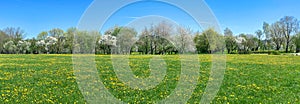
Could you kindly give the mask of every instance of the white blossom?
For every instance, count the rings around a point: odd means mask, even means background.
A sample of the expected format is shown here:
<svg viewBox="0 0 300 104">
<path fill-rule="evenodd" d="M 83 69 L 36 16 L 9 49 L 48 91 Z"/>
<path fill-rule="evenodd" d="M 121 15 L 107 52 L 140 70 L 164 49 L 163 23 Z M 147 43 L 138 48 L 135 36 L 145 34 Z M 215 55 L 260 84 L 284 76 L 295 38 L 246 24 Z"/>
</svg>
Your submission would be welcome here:
<svg viewBox="0 0 300 104">
<path fill-rule="evenodd" d="M 51 45 L 57 44 L 55 43 L 59 40 L 57 38 L 50 36 L 49 35 L 46 39 L 46 44 Z"/>
<path fill-rule="evenodd" d="M 98 43 L 103 44 L 114 46 L 116 46 L 117 40 L 115 36 L 108 35 L 104 35 L 98 42 Z"/>
<path fill-rule="evenodd" d="M 246 40 L 244 37 L 237 37 L 235 40 L 239 48 L 239 49 L 243 49 L 244 45 L 242 44 L 247 41 Z"/>
<path fill-rule="evenodd" d="M 15 52 L 15 51 L 17 48 L 13 41 L 10 41 L 6 42 L 3 46 L 4 50 L 5 48 L 8 53 L 12 53 Z"/>
<path fill-rule="evenodd" d="M 41 41 L 37 41 L 36 44 L 38 46 L 45 46 L 46 45 L 45 40 L 39 40 Z"/>
<path fill-rule="evenodd" d="M 19 51 L 20 52 L 25 53 L 30 50 L 31 43 L 26 41 L 21 40 L 19 41 L 18 42 L 17 47 Z"/>
</svg>

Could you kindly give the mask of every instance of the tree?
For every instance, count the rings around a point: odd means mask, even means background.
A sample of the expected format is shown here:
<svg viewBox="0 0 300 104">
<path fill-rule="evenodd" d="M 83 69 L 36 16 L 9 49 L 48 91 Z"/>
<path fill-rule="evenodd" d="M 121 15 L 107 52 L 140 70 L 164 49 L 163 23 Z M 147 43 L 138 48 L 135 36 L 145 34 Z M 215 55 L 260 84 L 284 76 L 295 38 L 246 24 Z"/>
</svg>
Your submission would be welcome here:
<svg viewBox="0 0 300 104">
<path fill-rule="evenodd" d="M 9 36 L 4 32 L 0 30 L 0 53 L 3 53 L 4 51 L 4 50 L 3 46 L 5 42 L 9 39 Z"/>
<path fill-rule="evenodd" d="M 242 33 L 244 34 L 240 34 L 238 38 L 238 42 L 236 43 L 239 43 L 240 47 L 239 45 L 240 49 L 240 52 L 244 52 L 255 51 L 255 48 L 257 44 L 256 40 L 254 36 L 255 35 L 250 34 L 246 34 Z"/>
<path fill-rule="evenodd" d="M 16 47 L 17 45 L 17 53 L 19 53 L 24 54 L 29 53 L 30 49 L 31 43 L 27 41 L 20 40 L 17 44 Z"/>
<path fill-rule="evenodd" d="M 39 51 L 37 43 L 37 40 L 34 38 L 26 40 L 30 43 L 30 48 L 29 46 L 30 50 L 28 53 L 33 54 L 40 54 Z M 44 49 L 45 50 L 45 47 L 43 47 Z M 45 52 L 46 52 L 46 51 L 42 51 Z M 45 45 L 45 44 L 44 43 L 44 45 Z"/>
<path fill-rule="evenodd" d="M 233 37 L 233 32 L 228 28 L 227 27 L 224 31 L 225 39 L 226 47 L 228 54 L 232 52 L 236 46 L 236 42 L 234 36 Z"/>
<path fill-rule="evenodd" d="M 122 27 L 115 26 L 111 32 L 111 35 L 114 36 L 118 36 L 120 32 L 122 29 Z"/>
<path fill-rule="evenodd" d="M 257 46 L 258 49 L 263 47 L 262 43 L 263 31 L 261 30 L 257 30 L 255 33 L 258 39 L 258 48 Z"/>
<path fill-rule="evenodd" d="M 290 16 L 286 16 L 280 19 L 281 26 L 286 42 L 286 52 L 287 54 L 289 50 L 289 46 L 291 41 L 292 35 L 296 34 L 298 31 L 299 25 L 299 21 L 294 17 Z"/>
<path fill-rule="evenodd" d="M 296 52 L 297 53 L 299 53 L 300 51 L 300 34 L 299 32 L 296 36 L 295 34 L 294 42 L 295 40 Z"/>
<path fill-rule="evenodd" d="M 156 54 L 166 54 L 166 51 L 169 49 L 166 47 L 169 47 L 170 43 L 169 41 L 170 37 L 173 32 L 172 25 L 167 23 L 168 22 L 164 21 L 158 24 L 158 25 L 154 27 L 154 42 L 155 46 L 154 49 Z"/>
<path fill-rule="evenodd" d="M 23 39 L 25 35 L 24 29 L 23 31 L 20 27 L 16 28 L 12 27 L 8 27 L 0 31 L 0 54 L 1 52 L 1 51 L 5 53 L 16 53 L 17 51 L 17 47 L 15 43 L 17 43 Z"/>
<path fill-rule="evenodd" d="M 39 33 L 37 37 L 38 40 L 45 40 L 47 37 L 48 36 L 48 32 L 44 31 L 40 33 Z"/>
<path fill-rule="evenodd" d="M 57 38 L 50 36 L 48 36 L 45 40 L 46 44 L 45 47 L 45 51 L 46 49 L 47 53 L 57 53 L 57 44 L 56 46 L 58 39 Z"/>
<path fill-rule="evenodd" d="M 150 39 L 150 50 L 152 55 L 155 54 L 155 50 L 156 46 L 155 41 L 156 41 L 155 38 L 156 36 L 155 31 L 154 27 L 155 28 L 152 24 L 149 30 L 149 34 L 148 38 Z"/>
<path fill-rule="evenodd" d="M 193 48 L 194 42 L 192 40 L 192 34 L 193 32 L 191 28 L 187 27 L 185 28 L 181 26 L 177 27 L 177 36 L 176 34 L 174 41 L 175 39 L 175 43 L 178 48 L 180 53 L 182 54 L 188 52 L 194 52 L 195 50 Z"/>
<path fill-rule="evenodd" d="M 74 41 L 73 53 L 79 53 L 83 54 L 81 53 L 88 54 L 95 53 L 95 50 L 97 41 L 97 37 L 101 35 L 100 34 L 98 31 L 77 31 L 73 41 Z"/>
<path fill-rule="evenodd" d="M 73 43 L 74 41 L 73 40 L 75 35 L 78 31 L 76 28 L 72 27 L 68 29 L 67 30 L 64 36 L 65 36 L 65 47 L 64 45 L 65 52 L 72 53 L 73 53 Z"/>
<path fill-rule="evenodd" d="M 31 47 L 36 49 L 36 52 L 34 52 L 38 54 L 45 53 L 47 52 L 46 48 L 46 44 L 45 40 L 40 40 L 35 42 L 34 38 L 31 43 L 31 44 L 35 44 L 35 45 Z"/>
<path fill-rule="evenodd" d="M 5 53 L 11 54 L 15 54 L 17 49 L 17 47 L 13 41 L 11 40 L 7 42 L 3 45 L 3 46 L 5 50 Z"/>
<path fill-rule="evenodd" d="M 55 53 L 62 53 L 63 47 L 64 43 L 63 45 L 65 37 L 64 36 L 64 31 L 63 30 L 58 28 L 55 28 L 53 29 L 48 32 L 50 36 L 51 36 L 57 39 L 58 40 L 56 44 L 55 45 L 56 50 Z"/>
<path fill-rule="evenodd" d="M 113 52 L 118 53 L 120 52 L 116 52 L 117 50 L 116 51 L 117 43 L 117 38 L 121 31 L 124 27 L 120 27 L 116 25 L 117 26 L 115 26 L 112 28 L 111 28 L 104 32 L 104 35 L 100 38 L 102 39 L 98 40 L 99 50 L 100 50 L 104 51 L 101 53 L 106 54 L 111 54 L 112 52 L 112 49 L 116 49 Z"/>
<path fill-rule="evenodd" d="M 258 43 L 259 39 L 252 34 L 247 34 L 245 38 L 246 38 L 246 45 L 248 48 L 247 52 L 248 51 L 257 51 L 258 49 L 259 44 Z"/>
<path fill-rule="evenodd" d="M 281 28 L 281 23 L 279 22 L 277 22 L 273 24 L 269 27 L 269 30 L 271 39 L 274 43 L 276 47 L 276 50 L 280 50 L 280 49 L 282 46 L 285 40 L 284 39 L 284 34 L 282 29 Z"/>
<path fill-rule="evenodd" d="M 197 52 L 200 53 L 209 53 L 209 42 L 207 37 L 206 34 L 200 34 L 200 32 L 197 32 L 194 39 L 194 43 L 196 44 Z"/>
<path fill-rule="evenodd" d="M 136 41 L 137 32 L 136 31 L 134 28 L 124 27 L 119 31 L 119 33 L 116 38 L 117 42 L 116 45 L 117 43 L 117 53 L 122 54 L 129 54 L 131 53 L 131 49 L 135 43 Z"/>
<path fill-rule="evenodd" d="M 224 46 L 223 45 L 221 41 L 220 41 L 222 36 L 214 30 L 212 29 L 207 29 L 209 30 L 205 30 L 201 35 L 199 35 L 199 31 L 196 35 L 194 39 L 194 43 L 195 42 L 198 53 L 214 53 L 221 50 L 222 51 Z"/>
<path fill-rule="evenodd" d="M 236 42 L 238 49 L 239 52 L 244 51 L 246 51 L 246 42 L 247 42 L 245 38 L 245 35 L 241 34 L 237 37 L 236 38 Z"/>
<path fill-rule="evenodd" d="M 64 31 L 63 30 L 58 28 L 55 28 L 49 31 L 48 32 L 50 36 L 58 38 L 59 37 L 60 37 L 64 35 Z"/>
<path fill-rule="evenodd" d="M 270 32 L 269 27 L 270 29 L 270 24 L 269 24 L 265 22 L 263 24 L 263 32 L 265 35 L 265 40 L 263 44 L 264 44 L 264 49 L 265 49 L 269 50 L 271 45 Z"/>
<path fill-rule="evenodd" d="M 24 29 L 23 31 L 20 27 L 16 28 L 12 27 L 7 27 L 9 28 L 5 28 L 3 31 L 9 38 L 15 42 L 17 42 L 23 39 L 25 35 Z"/>
<path fill-rule="evenodd" d="M 104 34 L 98 42 L 98 43 L 103 50 L 103 54 L 111 54 L 111 49 L 112 47 L 116 47 L 117 45 L 117 39 L 114 35 L 113 37 L 110 32 L 105 32 L 108 34 Z"/>
<path fill-rule="evenodd" d="M 136 44 L 138 47 L 138 51 L 141 52 L 142 50 L 143 54 L 149 54 L 150 49 L 151 51 L 150 47 L 151 49 L 150 45 L 151 41 L 149 40 L 151 40 L 150 33 L 147 27 L 145 27 L 143 31 L 141 33 L 139 37 L 139 39 Z"/>
</svg>

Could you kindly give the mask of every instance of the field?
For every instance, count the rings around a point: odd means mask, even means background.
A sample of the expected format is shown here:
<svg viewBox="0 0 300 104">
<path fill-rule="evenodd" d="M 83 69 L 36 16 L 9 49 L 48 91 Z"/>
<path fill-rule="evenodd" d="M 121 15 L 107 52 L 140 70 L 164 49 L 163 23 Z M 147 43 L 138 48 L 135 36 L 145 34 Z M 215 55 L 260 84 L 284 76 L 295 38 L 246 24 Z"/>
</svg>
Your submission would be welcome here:
<svg viewBox="0 0 300 104">
<path fill-rule="evenodd" d="M 72 55 L 0 55 L 0 103 L 87 103 L 80 91 L 74 74 L 72 59 Z M 221 88 L 212 103 L 296 103 L 300 103 L 300 57 L 292 56 L 253 55 L 227 55 L 227 64 L 224 79 Z M 163 99 L 169 95 L 175 87 L 180 73 L 180 62 L 177 56 L 162 56 L 168 66 L 166 79 L 162 80 L 164 82 L 153 89 L 147 91 L 130 89 L 123 84 L 114 74 L 110 56 L 100 56 L 100 55 L 95 58 L 99 72 L 99 76 L 108 90 L 117 98 L 128 103 L 152 103 Z M 209 78 L 211 67 L 211 55 L 199 55 L 199 63 L 201 67 L 199 79 L 197 86 L 188 102 L 191 103 L 198 103 L 204 91 Z M 152 56 L 131 56 L 129 65 L 131 66 L 133 73 L 137 76 L 146 78 L 150 74 L 148 65 L 149 61 Z"/>
</svg>

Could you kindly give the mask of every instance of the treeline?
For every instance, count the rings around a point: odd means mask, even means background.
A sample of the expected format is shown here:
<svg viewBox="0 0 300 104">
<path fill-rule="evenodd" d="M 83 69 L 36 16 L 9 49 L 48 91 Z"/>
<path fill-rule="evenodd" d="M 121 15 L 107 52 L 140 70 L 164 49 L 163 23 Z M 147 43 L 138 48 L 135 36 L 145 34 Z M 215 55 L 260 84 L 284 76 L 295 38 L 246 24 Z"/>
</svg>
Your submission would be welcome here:
<svg viewBox="0 0 300 104">
<path fill-rule="evenodd" d="M 228 53 L 265 53 L 263 52 L 274 50 L 275 52 L 296 53 L 300 52 L 300 40 L 299 25 L 299 21 L 294 17 L 290 16 L 286 16 L 280 19 L 280 20 L 270 24 L 265 22 L 264 21 L 262 30 L 258 30 L 253 34 L 240 34 L 237 36 L 233 36 L 233 34 L 231 30 L 227 28 L 224 32 L 224 36 L 226 41 L 226 48 Z"/>
<path fill-rule="evenodd" d="M 158 24 L 146 27 L 139 33 L 133 28 L 116 26 L 106 31 L 103 35 L 95 31 L 80 31 L 75 28 L 70 28 L 65 31 L 61 29 L 57 28 L 47 31 L 42 32 L 32 39 L 24 39 L 25 32 L 21 29 L 11 27 L 0 30 L 0 53 L 5 54 L 60 54 L 83 53 L 87 53 L 92 52 L 98 54 L 171 54 L 194 53 L 225 53 L 234 54 L 238 53 L 242 54 L 251 53 L 262 53 L 272 51 L 296 52 L 300 52 L 300 44 L 299 21 L 294 17 L 290 16 L 286 16 L 271 24 L 267 23 L 263 23 L 263 26 L 261 30 L 257 30 L 254 34 L 247 34 L 245 33 L 236 35 L 228 28 L 225 29 L 223 34 L 217 32 L 213 29 L 208 29 L 201 32 L 194 32 L 191 28 L 182 26 L 173 26 L 164 21 Z"/>
</svg>

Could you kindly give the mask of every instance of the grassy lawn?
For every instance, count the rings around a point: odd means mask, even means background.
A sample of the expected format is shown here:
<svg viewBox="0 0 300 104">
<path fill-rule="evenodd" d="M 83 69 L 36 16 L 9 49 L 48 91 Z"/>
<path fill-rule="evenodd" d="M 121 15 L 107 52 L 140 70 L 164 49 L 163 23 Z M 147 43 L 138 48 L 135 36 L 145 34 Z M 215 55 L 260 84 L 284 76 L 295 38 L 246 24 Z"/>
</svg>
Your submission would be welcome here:
<svg viewBox="0 0 300 104">
<path fill-rule="evenodd" d="M 222 86 L 212 103 L 296 103 L 300 103 L 300 57 L 292 56 L 251 55 L 227 55 L 227 66 Z M 85 103 L 84 98 L 79 89 L 74 75 L 72 59 L 72 55 L 0 55 L 0 102 L 5 103 Z M 148 90 L 138 90 L 132 89 L 125 85 L 118 79 L 113 70 L 110 56 L 96 56 L 97 69 L 99 70 L 99 76 L 106 88 L 117 98 L 128 103 L 152 103 L 166 98 L 176 87 L 180 72 L 180 61 L 179 56 L 162 56 L 167 65 L 167 74 L 164 80 L 155 88 Z M 199 55 L 201 69 L 198 84 L 188 103 L 197 103 L 200 101 L 209 78 L 212 63 L 210 55 Z M 129 64 L 134 74 L 139 77 L 146 77 L 150 75 L 148 64 L 152 56 L 131 56 Z"/>
</svg>

